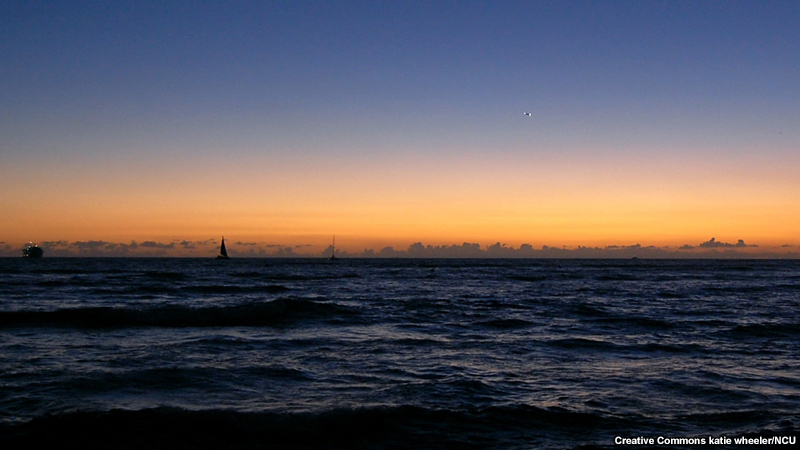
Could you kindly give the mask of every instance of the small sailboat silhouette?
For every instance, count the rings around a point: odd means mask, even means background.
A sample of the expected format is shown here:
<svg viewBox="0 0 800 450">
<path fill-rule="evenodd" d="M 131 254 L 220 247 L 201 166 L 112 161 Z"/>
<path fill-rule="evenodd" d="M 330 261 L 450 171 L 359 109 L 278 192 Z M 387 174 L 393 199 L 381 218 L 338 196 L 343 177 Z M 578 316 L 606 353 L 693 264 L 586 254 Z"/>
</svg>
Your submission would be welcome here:
<svg viewBox="0 0 800 450">
<path fill-rule="evenodd" d="M 229 257 L 226 249 L 224 236 L 223 235 L 220 250 L 220 254 L 216 256 L 216 259 L 229 259 Z"/>
<path fill-rule="evenodd" d="M 333 236 L 333 242 L 331 248 L 332 248 L 332 252 L 330 258 L 329 256 L 329 260 L 333 261 L 337 259 L 335 255 L 335 236 Z"/>
</svg>

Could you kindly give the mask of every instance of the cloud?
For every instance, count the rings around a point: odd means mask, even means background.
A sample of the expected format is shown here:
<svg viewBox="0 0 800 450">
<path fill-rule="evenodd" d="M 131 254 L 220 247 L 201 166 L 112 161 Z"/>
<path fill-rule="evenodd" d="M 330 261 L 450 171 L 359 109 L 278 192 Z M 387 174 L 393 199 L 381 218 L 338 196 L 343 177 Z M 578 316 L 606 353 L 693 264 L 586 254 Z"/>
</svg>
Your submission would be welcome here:
<svg viewBox="0 0 800 450">
<path fill-rule="evenodd" d="M 247 248 L 240 252 L 237 252 L 235 256 L 238 257 L 266 257 L 270 256 L 264 248 L 260 246 L 247 246 Z"/>
<path fill-rule="evenodd" d="M 146 241 L 139 244 L 140 247 L 145 248 L 168 249 L 176 248 L 175 247 L 174 242 L 169 244 L 158 243 L 153 241 Z"/>
<path fill-rule="evenodd" d="M 713 236 L 710 240 L 699 244 L 699 248 L 738 248 L 753 247 L 757 247 L 757 245 L 750 245 L 746 244 L 742 239 L 739 239 L 736 244 L 733 244 L 717 241 Z"/>
<path fill-rule="evenodd" d="M 278 249 L 278 250 L 274 255 L 274 256 L 279 257 L 292 257 L 297 256 L 293 251 L 293 247 L 282 247 Z"/>
<path fill-rule="evenodd" d="M 599 258 L 615 258 L 619 259 L 630 258 L 650 259 L 699 258 L 707 257 L 712 258 L 750 258 L 754 257 L 785 258 L 795 257 L 793 253 L 756 253 L 744 251 L 744 249 L 758 247 L 740 240 L 735 244 L 720 242 L 713 239 L 697 246 L 687 244 L 680 247 L 660 247 L 652 245 L 645 246 L 639 243 L 624 245 L 610 245 L 603 247 L 592 247 L 580 246 L 576 248 L 556 247 L 545 245 L 538 249 L 527 243 L 519 245 L 518 249 L 499 242 L 484 247 L 477 243 L 464 243 L 460 245 L 446 245 L 434 246 L 416 242 L 412 244 L 405 250 L 398 250 L 390 246 L 377 251 L 367 249 L 353 256 L 357 257 L 400 258 Z M 726 248 L 724 253 L 717 252 L 717 248 Z M 323 254 L 330 255 L 330 246 Z"/>
<path fill-rule="evenodd" d="M 393 247 L 389 246 L 382 248 L 378 253 L 379 258 L 380 257 L 387 258 L 392 258 L 401 256 L 402 252 L 400 252 L 396 251 Z"/>
<path fill-rule="evenodd" d="M 747 244 L 741 239 L 734 243 L 723 242 L 712 238 L 697 245 L 686 244 L 679 247 L 667 247 L 645 246 L 639 243 L 608 245 L 604 247 L 590 247 L 580 246 L 572 248 L 542 245 L 539 249 L 525 243 L 516 248 L 500 241 L 486 246 L 471 242 L 449 245 L 428 245 L 418 241 L 401 250 L 388 246 L 377 251 L 369 248 L 353 253 L 338 247 L 335 255 L 340 257 L 361 258 L 634 258 L 770 258 L 800 258 L 792 244 L 785 244 L 775 248 L 768 247 L 756 253 L 757 245 Z M 72 256 L 127 257 L 178 257 L 182 256 L 213 257 L 217 254 L 219 242 L 214 239 L 193 241 L 189 240 L 174 239 L 168 243 L 153 241 L 112 242 L 101 240 L 76 241 L 72 242 L 63 240 L 40 242 L 46 257 Z M 313 250 L 320 248 L 310 244 L 276 244 L 253 242 L 237 242 L 235 246 L 240 246 L 241 251 L 233 253 L 235 257 L 251 257 L 312 258 L 329 257 L 333 248 L 329 245 L 321 251 Z M 20 257 L 22 246 L 17 247 L 0 240 L 0 257 Z"/>
<path fill-rule="evenodd" d="M 79 250 L 96 250 L 104 248 L 108 246 L 113 246 L 113 244 L 108 242 L 102 241 L 78 241 L 71 244 L 70 246 L 78 249 Z"/>
<path fill-rule="evenodd" d="M 507 247 L 506 244 L 502 244 L 498 242 L 494 244 L 487 247 L 486 252 L 487 256 L 494 257 L 512 257 L 516 255 L 517 251 L 513 248 Z"/>
<path fill-rule="evenodd" d="M 117 257 L 124 256 L 136 256 L 131 252 L 136 250 L 138 246 L 134 240 L 129 244 L 99 240 L 79 241 L 70 242 L 63 240 L 57 241 L 45 241 L 38 244 L 44 251 L 46 256 L 113 256 Z"/>
<path fill-rule="evenodd" d="M 642 248 L 641 244 L 635 244 L 626 246 L 616 245 L 612 245 L 606 246 L 607 251 L 608 250 L 616 250 L 633 249 L 637 249 Z"/>
<path fill-rule="evenodd" d="M 395 257 L 430 258 L 465 258 L 486 257 L 486 251 L 482 250 L 480 244 L 463 242 L 461 245 L 439 245 L 441 246 L 423 245 L 420 241 L 410 245 L 406 251 L 398 251 L 391 247 L 384 248 L 379 252 L 379 256 L 384 257 L 391 255 Z M 502 252 L 502 250 L 494 249 L 495 254 Z M 502 248 L 504 244 L 496 244 L 496 246 Z"/>
</svg>

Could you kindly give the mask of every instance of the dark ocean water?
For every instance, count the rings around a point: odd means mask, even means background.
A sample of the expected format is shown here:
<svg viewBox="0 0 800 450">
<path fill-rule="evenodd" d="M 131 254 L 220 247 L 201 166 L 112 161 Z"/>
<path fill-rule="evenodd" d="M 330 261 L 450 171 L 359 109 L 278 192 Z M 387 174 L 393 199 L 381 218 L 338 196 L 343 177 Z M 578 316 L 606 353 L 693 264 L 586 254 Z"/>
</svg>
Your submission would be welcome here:
<svg viewBox="0 0 800 450">
<path fill-rule="evenodd" d="M 59 259 L 24 260 L 0 258 L 0 448 L 28 448 L 40 444 L 72 448 L 379 448 L 551 449 L 623 448 L 615 438 L 797 437 L 800 433 L 800 261 L 502 260 L 325 260 Z M 740 448 L 707 443 L 697 448 Z"/>
</svg>

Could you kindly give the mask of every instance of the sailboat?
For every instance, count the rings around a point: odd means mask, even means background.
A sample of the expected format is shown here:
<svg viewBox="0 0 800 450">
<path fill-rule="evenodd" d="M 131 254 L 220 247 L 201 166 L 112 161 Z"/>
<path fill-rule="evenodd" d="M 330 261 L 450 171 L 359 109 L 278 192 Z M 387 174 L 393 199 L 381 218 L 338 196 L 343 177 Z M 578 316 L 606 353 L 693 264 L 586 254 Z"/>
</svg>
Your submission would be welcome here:
<svg viewBox="0 0 800 450">
<path fill-rule="evenodd" d="M 229 257 L 226 249 L 224 236 L 223 235 L 220 250 L 220 254 L 216 256 L 216 259 L 229 259 Z"/>
<path fill-rule="evenodd" d="M 336 260 L 337 259 L 335 255 L 335 236 L 333 236 L 332 250 L 332 254 L 331 255 L 328 259 L 332 261 Z"/>
</svg>

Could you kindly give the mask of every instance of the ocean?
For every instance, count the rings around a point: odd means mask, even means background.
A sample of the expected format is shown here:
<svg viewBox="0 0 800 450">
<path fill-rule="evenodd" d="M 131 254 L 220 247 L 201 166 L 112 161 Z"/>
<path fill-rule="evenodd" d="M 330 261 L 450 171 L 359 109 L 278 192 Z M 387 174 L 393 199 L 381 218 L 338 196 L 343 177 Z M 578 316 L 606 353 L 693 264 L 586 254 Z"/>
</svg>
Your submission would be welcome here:
<svg viewBox="0 0 800 450">
<path fill-rule="evenodd" d="M 800 260 L 557 260 L 274 259 L 0 258 L 0 448 L 19 448 L 208 449 L 462 449 L 691 448 L 789 448 L 800 433 Z"/>
</svg>

